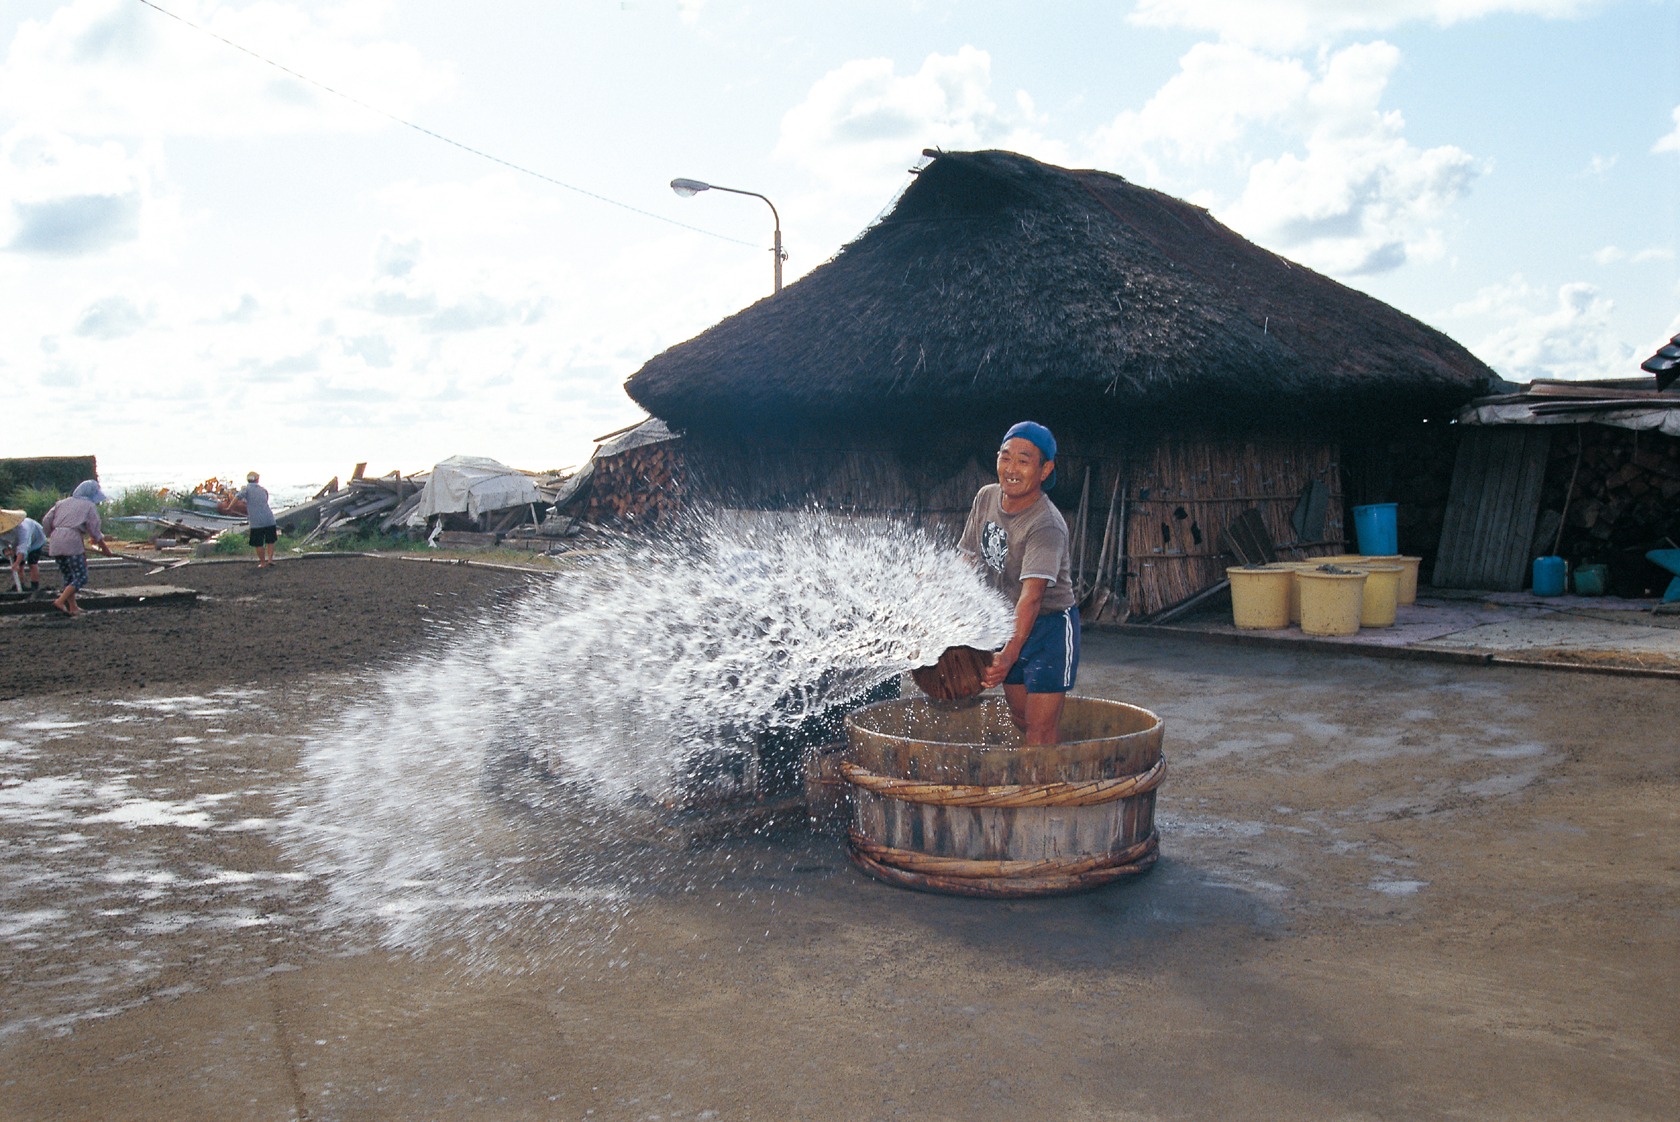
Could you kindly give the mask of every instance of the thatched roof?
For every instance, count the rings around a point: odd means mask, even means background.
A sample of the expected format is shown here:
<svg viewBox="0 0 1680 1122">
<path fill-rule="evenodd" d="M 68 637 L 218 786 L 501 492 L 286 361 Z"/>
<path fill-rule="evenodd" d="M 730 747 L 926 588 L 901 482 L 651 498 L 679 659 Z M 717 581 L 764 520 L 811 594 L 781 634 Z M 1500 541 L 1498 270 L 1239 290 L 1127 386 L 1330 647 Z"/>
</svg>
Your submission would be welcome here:
<svg viewBox="0 0 1680 1122">
<path fill-rule="evenodd" d="M 1061 169 L 1006 151 L 934 154 L 890 214 L 810 275 L 647 362 L 626 384 L 636 402 L 677 428 L 809 429 L 844 424 L 877 431 L 920 430 L 1027 416 L 1062 425 L 1232 423 L 1245 427 L 1301 417 L 1412 416 L 1442 413 L 1485 391 L 1494 372 L 1450 338 L 1383 303 L 1250 243 L 1193 205 L 1100 171 Z"/>
</svg>

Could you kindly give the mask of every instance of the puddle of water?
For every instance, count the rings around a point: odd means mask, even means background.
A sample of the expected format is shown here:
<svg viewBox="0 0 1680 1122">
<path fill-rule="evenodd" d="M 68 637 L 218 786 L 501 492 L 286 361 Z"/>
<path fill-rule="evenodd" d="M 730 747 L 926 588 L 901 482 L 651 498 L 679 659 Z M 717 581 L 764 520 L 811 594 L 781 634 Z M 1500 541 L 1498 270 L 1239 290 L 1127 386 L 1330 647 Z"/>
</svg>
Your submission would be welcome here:
<svg viewBox="0 0 1680 1122">
<path fill-rule="evenodd" d="M 1427 887 L 1430 882 L 1418 880 L 1374 880 L 1369 883 L 1368 887 L 1372 890 L 1385 895 L 1394 896 L 1407 896 L 1415 894 L 1423 888 Z"/>
<path fill-rule="evenodd" d="M 202 829 L 212 825 L 211 816 L 205 811 L 193 809 L 192 805 L 147 799 L 136 799 L 110 810 L 83 817 L 80 821 L 85 824 L 112 823 L 134 827 L 160 826 Z"/>
</svg>

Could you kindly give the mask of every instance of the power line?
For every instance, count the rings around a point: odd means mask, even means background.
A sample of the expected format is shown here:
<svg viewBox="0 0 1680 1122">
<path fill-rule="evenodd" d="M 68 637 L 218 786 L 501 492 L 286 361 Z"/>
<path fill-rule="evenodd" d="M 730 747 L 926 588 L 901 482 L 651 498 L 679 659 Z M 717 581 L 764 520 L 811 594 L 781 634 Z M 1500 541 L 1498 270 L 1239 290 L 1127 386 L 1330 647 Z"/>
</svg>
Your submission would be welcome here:
<svg viewBox="0 0 1680 1122">
<path fill-rule="evenodd" d="M 480 158 L 578 194 L 639 215 L 734 244 L 756 248 L 754 243 L 730 237 L 628 204 L 566 182 L 461 142 L 412 121 L 369 104 L 269 58 L 256 51 L 166 9 L 151 0 L 137 0 L 141 4 L 190 28 L 254 58 L 298 80 L 361 108 Z"/>
</svg>

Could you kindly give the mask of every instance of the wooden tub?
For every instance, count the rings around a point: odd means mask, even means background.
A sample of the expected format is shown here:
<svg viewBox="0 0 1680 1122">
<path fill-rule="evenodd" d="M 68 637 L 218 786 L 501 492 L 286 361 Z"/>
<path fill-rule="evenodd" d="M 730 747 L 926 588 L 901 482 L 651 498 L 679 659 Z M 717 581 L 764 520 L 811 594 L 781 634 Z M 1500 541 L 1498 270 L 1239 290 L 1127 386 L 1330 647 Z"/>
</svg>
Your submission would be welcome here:
<svg viewBox="0 0 1680 1122">
<path fill-rule="evenodd" d="M 1100 699 L 1068 697 L 1062 719 L 1062 744 L 1046 747 L 1024 747 L 1001 697 L 991 696 L 961 709 L 919 698 L 886 701 L 860 709 L 846 719 L 850 758 L 840 769 L 853 788 L 850 850 L 853 861 L 876 878 L 908 888 L 972 896 L 1021 897 L 1083 891 L 1147 870 L 1156 860 L 1159 840 L 1154 827 L 1155 790 L 1164 772 L 1161 718 L 1140 707 Z"/>
</svg>

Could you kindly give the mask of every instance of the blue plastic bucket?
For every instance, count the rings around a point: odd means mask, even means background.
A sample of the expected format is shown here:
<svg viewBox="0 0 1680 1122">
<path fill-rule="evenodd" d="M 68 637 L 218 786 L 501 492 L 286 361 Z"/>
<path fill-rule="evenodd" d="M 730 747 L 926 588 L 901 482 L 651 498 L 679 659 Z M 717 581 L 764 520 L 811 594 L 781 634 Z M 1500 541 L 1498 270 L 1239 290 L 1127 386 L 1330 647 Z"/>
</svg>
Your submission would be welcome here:
<svg viewBox="0 0 1680 1122">
<path fill-rule="evenodd" d="M 1533 594 L 1541 596 L 1555 596 L 1562 595 L 1566 589 L 1567 565 L 1563 557 L 1553 556 L 1543 556 L 1535 559 L 1533 563 Z"/>
<path fill-rule="evenodd" d="M 1353 509 L 1359 554 L 1370 556 L 1391 556 L 1399 553 L 1397 535 L 1397 503 L 1380 503 L 1357 506 Z"/>
<path fill-rule="evenodd" d="M 1577 595 L 1586 596 L 1602 596 L 1607 592 L 1608 576 L 1607 566 L 1600 564 L 1586 564 L 1576 568 L 1573 575 L 1574 590 Z"/>
</svg>

